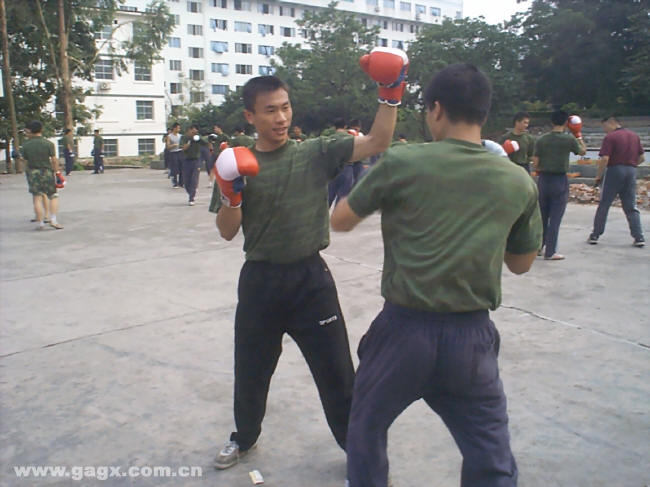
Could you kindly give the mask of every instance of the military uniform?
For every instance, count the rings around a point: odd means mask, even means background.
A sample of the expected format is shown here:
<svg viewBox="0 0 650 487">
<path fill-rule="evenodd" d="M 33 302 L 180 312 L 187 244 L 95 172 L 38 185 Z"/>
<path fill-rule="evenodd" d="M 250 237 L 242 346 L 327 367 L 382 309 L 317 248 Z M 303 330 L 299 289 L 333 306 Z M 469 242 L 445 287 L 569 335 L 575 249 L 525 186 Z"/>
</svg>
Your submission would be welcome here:
<svg viewBox="0 0 650 487">
<path fill-rule="evenodd" d="M 99 135 L 95 135 L 93 139 L 93 147 L 94 169 L 94 173 L 104 173 L 103 154 L 103 146 L 104 142 L 103 138 Z"/>
<path fill-rule="evenodd" d="M 458 140 L 447 139 L 439 142 L 406 145 L 390 149 L 349 194 L 348 203 L 354 214 L 364 217 L 380 209 L 384 251 L 381 291 L 386 303 L 359 344 L 359 359 L 348 436 L 348 477 L 352 486 L 385 486 L 388 470 L 386 451 L 387 429 L 401 412 L 413 402 L 422 399 L 444 420 L 463 454 L 461 486 L 516 486 L 517 467 L 510 449 L 505 396 L 498 371 L 499 335 L 487 312 L 499 306 L 501 299 L 500 279 L 505 251 L 515 254 L 528 254 L 538 249 L 541 238 L 540 218 L 534 181 L 504 158 L 489 153 L 480 145 Z"/>
<path fill-rule="evenodd" d="M 188 195 L 190 204 L 194 202 L 199 180 L 200 168 L 200 161 L 201 149 L 210 145 L 204 138 L 199 138 L 199 141 L 194 141 L 192 137 L 182 136 L 180 145 L 182 147 L 189 142 L 189 148 L 183 149 L 182 172 L 182 181 Z"/>
<path fill-rule="evenodd" d="M 49 199 L 58 197 L 55 181 L 55 177 L 50 158 L 55 156 L 55 148 L 53 143 L 45 139 L 41 136 L 35 136 L 30 138 L 23 143 L 22 150 L 23 156 L 27 162 L 26 174 L 29 192 L 34 195 L 43 194 L 47 195 Z"/>
<path fill-rule="evenodd" d="M 260 168 L 258 176 L 248 179 L 242 195 L 242 225 L 246 261 L 241 271 L 238 287 L 238 302 L 235 321 L 235 419 L 237 431 L 232 433 L 231 440 L 236 441 L 241 451 L 246 451 L 256 442 L 261 430 L 270 380 L 282 350 L 282 338 L 286 332 L 295 340 L 308 363 L 317 386 L 330 429 L 341 448 L 345 445 L 354 374 L 345 324 L 331 273 L 318 252 L 329 245 L 329 214 L 327 204 L 327 183 L 335 177 L 352 154 L 353 138 L 319 137 L 301 143 L 291 140 L 278 149 L 270 152 L 260 152 L 252 147 Z M 215 184 L 210 211 L 217 212 L 221 205 L 219 188 Z"/>
<path fill-rule="evenodd" d="M 499 143 L 502 144 L 507 140 L 516 141 L 520 149 L 508 155 L 508 157 L 511 161 L 520 166 L 530 173 L 530 161 L 534 153 L 534 149 L 535 141 L 532 135 L 526 132 L 520 134 L 516 134 L 512 131 L 509 131 L 499 139 Z"/>
</svg>

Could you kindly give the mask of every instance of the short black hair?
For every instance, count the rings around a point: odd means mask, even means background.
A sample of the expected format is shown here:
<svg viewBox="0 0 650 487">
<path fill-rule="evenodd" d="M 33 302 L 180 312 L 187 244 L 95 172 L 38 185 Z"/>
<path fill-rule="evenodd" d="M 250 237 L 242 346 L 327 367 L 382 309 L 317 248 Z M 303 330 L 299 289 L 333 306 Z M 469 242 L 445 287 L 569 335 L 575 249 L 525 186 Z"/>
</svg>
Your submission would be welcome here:
<svg viewBox="0 0 650 487">
<path fill-rule="evenodd" d="M 99 131 L 99 129 L 94 129 L 94 133 L 98 133 Z"/>
<path fill-rule="evenodd" d="M 553 125 L 557 126 L 564 125 L 567 121 L 569 117 L 569 115 L 566 111 L 560 110 L 555 110 L 551 115 L 551 121 Z"/>
<path fill-rule="evenodd" d="M 406 139 L 406 136 L 405 135 L 400 133 L 398 136 L 398 139 Z"/>
<path fill-rule="evenodd" d="M 612 114 L 603 118 L 601 121 L 603 123 L 608 121 L 611 120 L 615 121 L 618 124 L 620 124 L 620 122 L 616 116 Z"/>
<path fill-rule="evenodd" d="M 194 128 L 198 131 L 200 131 L 199 125 L 195 123 L 194 123 L 190 125 L 189 129 L 194 129 Z"/>
<path fill-rule="evenodd" d="M 346 126 L 346 122 L 344 118 L 340 117 L 339 117 L 335 119 L 334 120 L 333 124 L 336 129 L 344 129 Z"/>
<path fill-rule="evenodd" d="M 241 126 L 237 126 L 234 128 L 234 132 L 240 132 L 244 133 L 244 131 L 242 127 Z"/>
<path fill-rule="evenodd" d="M 530 119 L 531 117 L 529 113 L 525 111 L 519 111 L 514 115 L 513 119 L 513 123 L 515 123 L 521 121 L 525 119 Z"/>
<path fill-rule="evenodd" d="M 33 134 L 41 133 L 43 129 L 43 124 L 39 121 L 37 120 L 33 120 L 26 124 L 26 128 Z"/>
<path fill-rule="evenodd" d="M 486 75 L 473 65 L 468 63 L 460 63 L 445 67 L 434 76 L 424 92 L 424 101 L 427 108 L 432 109 L 437 101 L 445 111 L 451 123 L 464 122 L 482 125 L 487 118 L 490 109 L 492 89 L 490 82 Z"/>
<path fill-rule="evenodd" d="M 70 133 L 71 131 L 71 129 L 67 128 L 66 128 L 63 133 L 66 134 Z"/>
<path fill-rule="evenodd" d="M 361 127 L 361 123 L 359 119 L 352 119 L 351 121 L 350 119 L 349 126 L 352 127 Z"/>
<path fill-rule="evenodd" d="M 242 92 L 242 96 L 244 104 L 246 110 L 253 112 L 258 94 L 275 91 L 279 89 L 283 89 L 289 94 L 289 88 L 287 84 L 276 76 L 259 76 L 249 80 L 244 86 Z"/>
<path fill-rule="evenodd" d="M 172 128 L 172 129 L 176 127 L 180 127 L 180 123 L 177 122 L 173 123 Z"/>
</svg>

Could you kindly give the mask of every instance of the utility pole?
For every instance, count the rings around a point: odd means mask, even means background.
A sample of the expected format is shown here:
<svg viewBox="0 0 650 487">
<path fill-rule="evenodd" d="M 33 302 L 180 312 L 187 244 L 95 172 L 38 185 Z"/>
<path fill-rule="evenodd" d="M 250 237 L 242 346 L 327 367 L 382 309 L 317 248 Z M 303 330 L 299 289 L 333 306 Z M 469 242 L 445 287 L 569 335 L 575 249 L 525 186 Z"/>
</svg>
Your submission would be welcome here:
<svg viewBox="0 0 650 487">
<path fill-rule="evenodd" d="M 17 151 L 19 145 L 18 132 L 16 115 L 11 82 L 8 33 L 7 28 L 7 20 L 4 0 L 0 0 L 0 26 L 2 33 L 3 74 L 5 97 L 7 101 L 7 108 L 9 113 L 11 128 L 11 133 L 13 140 L 13 146 Z M 7 172 L 12 172 L 11 150 L 8 150 L 9 156 L 6 163 Z M 16 167 L 13 169 L 18 173 L 22 172 L 21 168 L 20 159 L 16 159 Z M 9 145 L 12 142 L 8 141 Z"/>
</svg>

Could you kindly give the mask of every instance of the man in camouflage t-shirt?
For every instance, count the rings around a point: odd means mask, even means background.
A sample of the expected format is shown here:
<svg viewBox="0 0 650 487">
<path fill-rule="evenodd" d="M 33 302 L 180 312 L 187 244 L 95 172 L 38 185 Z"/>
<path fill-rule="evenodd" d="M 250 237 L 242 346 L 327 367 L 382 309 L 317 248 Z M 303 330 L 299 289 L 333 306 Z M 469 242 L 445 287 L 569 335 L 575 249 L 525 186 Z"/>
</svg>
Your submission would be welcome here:
<svg viewBox="0 0 650 487">
<path fill-rule="evenodd" d="M 241 456 L 255 445 L 261 431 L 270 381 L 281 352 L 283 335 L 287 333 L 296 341 L 312 372 L 330 428 L 339 446 L 345 446 L 354 375 L 346 328 L 332 275 L 319 252 L 329 245 L 329 215 L 327 203 L 327 185 L 349 161 L 362 159 L 385 150 L 389 145 L 393 132 L 407 64 L 405 53 L 385 50 L 377 58 L 375 50 L 371 53 L 370 76 L 378 80 L 376 70 L 383 71 L 382 79 L 394 75 L 395 87 L 380 90 L 380 104 L 372 129 L 367 136 L 320 137 L 298 142 L 289 138 L 292 112 L 288 86 L 275 76 L 259 76 L 248 81 L 242 91 L 247 122 L 255 126 L 259 138 L 246 154 L 257 159 L 260 172 L 253 178 L 249 178 L 238 202 L 233 203 L 228 197 L 229 191 L 219 172 L 218 183 L 227 189 L 223 192 L 216 185 L 210 210 L 217 212 L 216 223 L 220 233 L 227 240 L 233 239 L 241 227 L 243 231 L 246 261 L 241 271 L 238 287 L 238 302 L 235 319 L 235 381 L 234 402 L 236 430 L 216 458 L 215 467 L 222 470 L 236 464 Z"/>
<path fill-rule="evenodd" d="M 422 398 L 444 420 L 463 455 L 461 486 L 516 486 L 517 468 L 510 448 L 506 399 L 498 371 L 499 335 L 487 312 L 500 306 L 502 262 L 518 275 L 529 270 L 541 240 L 541 228 L 535 181 L 505 158 L 489 152 L 481 145 L 481 128 L 489 111 L 491 91 L 487 77 L 470 64 L 456 64 L 439 71 L 425 91 L 426 121 L 435 142 L 392 147 L 335 209 L 330 220 L 334 231 L 347 231 L 376 210 L 380 210 L 385 255 L 381 289 L 386 303 L 361 341 L 347 441 L 349 487 L 386 487 L 388 473 L 387 430 L 400 413 L 412 403 Z"/>
<path fill-rule="evenodd" d="M 517 112 L 513 118 L 513 129 L 507 132 L 500 138 L 498 142 L 503 145 L 506 140 L 517 142 L 517 150 L 516 150 L 507 155 L 511 161 L 520 166 L 530 173 L 530 164 L 533 154 L 535 141 L 532 135 L 527 131 L 530 121 L 530 115 L 526 112 Z"/>
</svg>

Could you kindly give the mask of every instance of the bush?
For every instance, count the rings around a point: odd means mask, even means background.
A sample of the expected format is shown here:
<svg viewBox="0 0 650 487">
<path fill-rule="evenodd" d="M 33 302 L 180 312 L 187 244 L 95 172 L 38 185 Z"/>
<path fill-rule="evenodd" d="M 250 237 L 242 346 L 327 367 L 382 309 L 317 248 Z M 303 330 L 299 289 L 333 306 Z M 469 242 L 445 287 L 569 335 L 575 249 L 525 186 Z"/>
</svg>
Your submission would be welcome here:
<svg viewBox="0 0 650 487">
<path fill-rule="evenodd" d="M 78 162 L 74 162 L 72 169 L 74 171 L 81 171 L 85 170 L 85 168 L 82 164 Z"/>
</svg>

